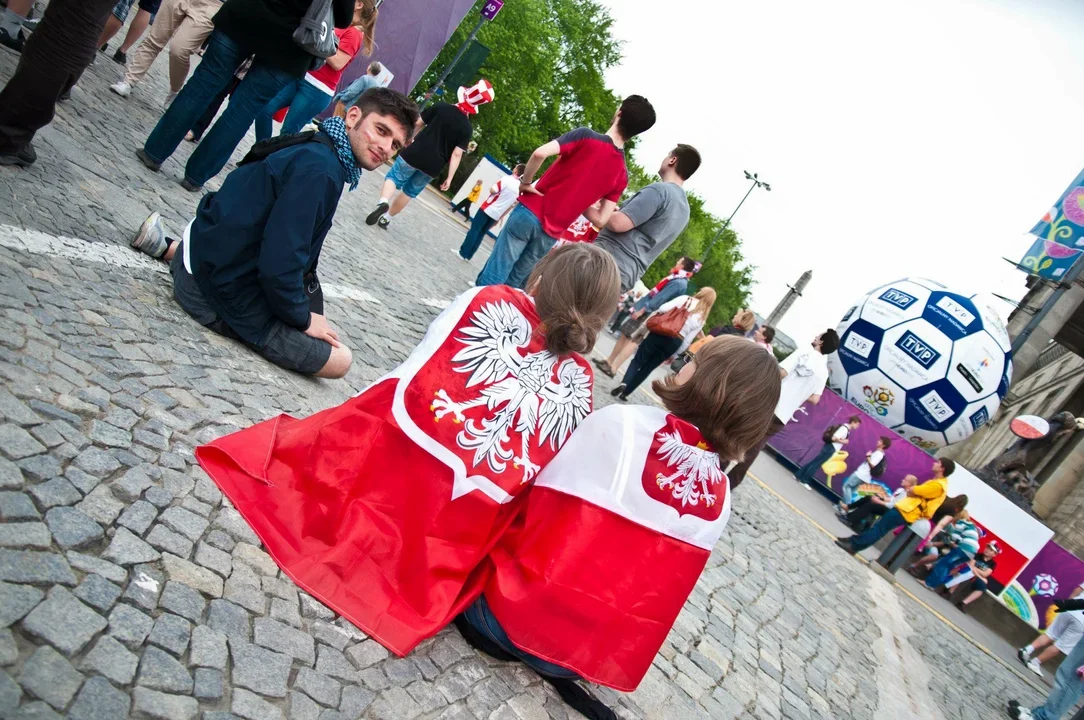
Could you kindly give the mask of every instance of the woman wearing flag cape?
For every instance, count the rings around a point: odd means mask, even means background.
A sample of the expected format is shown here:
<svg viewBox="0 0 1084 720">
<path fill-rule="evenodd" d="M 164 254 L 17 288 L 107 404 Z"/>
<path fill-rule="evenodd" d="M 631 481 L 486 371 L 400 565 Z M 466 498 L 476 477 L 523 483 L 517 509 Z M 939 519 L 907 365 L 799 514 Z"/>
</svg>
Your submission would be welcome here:
<svg viewBox="0 0 1084 720">
<path fill-rule="evenodd" d="M 780 391 L 780 373 L 774 358 L 742 337 L 721 337 L 704 347 L 677 375 L 653 386 L 666 408 L 612 405 L 589 416 L 535 481 L 522 515 L 489 554 L 493 570 L 481 597 L 455 622 L 470 643 L 493 655 L 521 659 L 556 686 L 563 697 L 589 717 L 612 717 L 584 703 L 583 692 L 565 679 L 582 678 L 626 692 L 638 687 L 699 577 L 729 517 L 731 505 L 729 482 L 721 467 L 752 449 L 767 431 Z"/>
<path fill-rule="evenodd" d="M 504 286 L 475 288 L 463 294 L 433 322 L 420 344 L 403 364 L 346 403 L 301 420 L 282 415 L 198 448 L 195 457 L 252 526 L 277 564 L 302 588 L 400 656 L 443 627 L 479 594 L 485 575 L 479 565 L 519 510 L 526 490 L 592 408 L 592 373 L 581 353 L 589 351 L 618 298 L 620 280 L 611 256 L 589 245 L 576 244 L 545 256 L 531 275 L 527 293 Z"/>
</svg>

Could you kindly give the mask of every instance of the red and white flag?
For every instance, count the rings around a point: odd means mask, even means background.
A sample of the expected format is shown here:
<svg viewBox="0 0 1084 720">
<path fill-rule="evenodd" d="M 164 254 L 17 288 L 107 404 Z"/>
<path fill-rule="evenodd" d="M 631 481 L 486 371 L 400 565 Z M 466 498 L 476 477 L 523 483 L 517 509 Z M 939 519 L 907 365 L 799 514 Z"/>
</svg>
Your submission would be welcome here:
<svg viewBox="0 0 1084 720">
<path fill-rule="evenodd" d="M 700 575 L 729 518 L 731 504 L 728 479 L 698 429 L 661 409 L 637 406 L 610 406 L 589 416 L 540 475 L 526 501 L 524 514 L 496 545 L 490 556 L 495 570 L 486 587 L 485 598 L 511 640 L 521 649 L 574 671 L 589 680 L 623 691 L 633 691 L 646 673 Z"/>
</svg>

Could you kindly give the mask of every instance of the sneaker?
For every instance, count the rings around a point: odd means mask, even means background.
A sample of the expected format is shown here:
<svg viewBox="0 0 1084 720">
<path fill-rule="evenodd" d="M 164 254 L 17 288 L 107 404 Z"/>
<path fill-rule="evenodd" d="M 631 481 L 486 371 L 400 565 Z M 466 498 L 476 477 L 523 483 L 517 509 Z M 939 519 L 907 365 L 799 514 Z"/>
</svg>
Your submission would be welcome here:
<svg viewBox="0 0 1084 720">
<path fill-rule="evenodd" d="M 1026 667 L 1030 670 L 1040 678 L 1044 676 L 1038 657 L 1033 657 L 1026 663 Z"/>
<path fill-rule="evenodd" d="M 802 486 L 806 491 L 813 492 L 813 487 L 808 483 L 802 482 L 801 484 Z"/>
<path fill-rule="evenodd" d="M 23 27 L 31 31 L 35 31 L 43 18 L 39 18 L 33 19 L 28 18 L 23 20 L 21 24 Z"/>
<path fill-rule="evenodd" d="M 1017 656 L 1021 663 L 1026 665 L 1031 659 L 1029 654 L 1024 648 L 1020 648 L 1017 652 Z"/>
<path fill-rule="evenodd" d="M 390 220 L 384 216 L 380 216 L 377 222 L 379 228 L 387 230 L 390 224 Z"/>
<path fill-rule="evenodd" d="M 0 28 L 0 44 L 18 53 L 22 52 L 25 45 L 26 37 L 20 28 L 13 37 L 5 28 Z"/>
<path fill-rule="evenodd" d="M 106 53 L 108 49 L 108 43 L 104 44 L 99 48 L 99 52 L 104 53 Z"/>
<path fill-rule="evenodd" d="M 121 97 L 128 97 L 132 91 L 132 86 L 124 80 L 121 80 L 110 86 L 110 90 Z"/>
<path fill-rule="evenodd" d="M 963 614 L 968 614 L 967 605 L 962 601 L 955 603 L 955 607 Z"/>
<path fill-rule="evenodd" d="M 178 93 L 172 91 L 168 93 L 163 102 L 163 108 L 168 109 L 176 97 Z"/>
<path fill-rule="evenodd" d="M 381 201 L 371 213 L 367 217 L 365 221 L 367 225 L 371 226 L 375 224 L 380 220 L 390 207 L 389 203 Z"/>
<path fill-rule="evenodd" d="M 617 397 L 624 393 L 625 389 L 625 384 L 620 384 L 613 388 L 610 393 L 612 397 Z"/>
<path fill-rule="evenodd" d="M 149 169 L 159 172 L 161 164 L 151 159 L 145 152 L 143 148 L 136 149 L 136 157 Z"/>
<path fill-rule="evenodd" d="M 461 261 L 469 263 L 468 259 L 463 257 L 460 253 L 459 250 L 453 248 L 452 251 L 458 259 L 462 260 Z"/>
<path fill-rule="evenodd" d="M 6 153 L 0 154 L 0 166 L 9 166 L 28 167 L 36 161 L 37 157 L 36 152 L 31 143 L 28 143 L 25 147 L 13 153 Z"/>
<path fill-rule="evenodd" d="M 849 538 L 838 538 L 834 541 L 836 545 L 848 553 L 852 555 L 856 554 L 857 550 L 853 546 Z"/>
<path fill-rule="evenodd" d="M 164 230 L 162 226 L 160 214 L 154 211 L 144 222 L 135 238 L 131 241 L 130 246 L 154 258 L 161 258 L 165 253 L 168 247 Z"/>
<path fill-rule="evenodd" d="M 112 56 L 113 61 L 119 64 L 126 64 L 126 53 L 119 49 Z"/>
</svg>

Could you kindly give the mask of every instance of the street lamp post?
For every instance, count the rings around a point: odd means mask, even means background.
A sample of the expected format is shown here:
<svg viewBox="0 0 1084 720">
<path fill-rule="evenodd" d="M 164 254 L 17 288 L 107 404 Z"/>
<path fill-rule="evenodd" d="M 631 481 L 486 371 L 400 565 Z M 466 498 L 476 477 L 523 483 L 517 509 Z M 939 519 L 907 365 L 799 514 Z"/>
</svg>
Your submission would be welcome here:
<svg viewBox="0 0 1084 720">
<path fill-rule="evenodd" d="M 488 21 L 492 21 L 496 17 L 503 5 L 503 0 L 487 0 L 482 9 L 480 17 L 468 37 L 461 46 L 452 60 L 446 67 L 438 79 L 425 95 L 423 104 L 420 109 L 424 110 L 431 102 L 433 97 L 458 63 L 470 45 L 475 39 L 483 25 Z"/>
<path fill-rule="evenodd" d="M 711 249 L 722 237 L 724 233 L 728 228 L 733 218 L 755 188 L 761 187 L 770 192 L 772 187 L 765 181 L 760 180 L 757 173 L 751 173 L 748 171 L 744 171 L 746 179 L 752 181 L 750 188 L 709 244 L 703 256 L 703 262 L 706 262 Z"/>
</svg>

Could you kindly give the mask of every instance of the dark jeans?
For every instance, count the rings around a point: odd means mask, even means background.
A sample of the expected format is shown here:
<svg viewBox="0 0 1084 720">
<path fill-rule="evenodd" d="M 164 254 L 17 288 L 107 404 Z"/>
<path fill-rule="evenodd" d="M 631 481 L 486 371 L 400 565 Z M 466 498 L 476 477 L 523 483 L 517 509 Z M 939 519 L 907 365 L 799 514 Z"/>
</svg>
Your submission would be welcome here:
<svg viewBox="0 0 1084 720">
<path fill-rule="evenodd" d="M 797 480 L 804 483 L 809 483 L 813 481 L 816 472 L 824 462 L 825 462 L 834 454 L 835 450 L 833 443 L 826 443 L 818 454 L 808 463 L 801 468 L 797 476 Z"/>
<path fill-rule="evenodd" d="M 851 526 L 857 528 L 871 516 L 881 517 L 887 512 L 887 508 L 883 505 L 872 502 L 871 497 L 865 497 L 860 499 L 848 507 L 847 515 L 847 519 Z"/>
<path fill-rule="evenodd" d="M 239 65 L 248 57 L 250 53 L 223 32 L 214 30 L 202 60 L 174 101 L 165 112 L 145 142 L 144 151 L 151 160 L 160 163 L 172 155 L 188 131 L 193 128 L 215 98 L 229 83 Z M 235 90 L 225 112 L 214 124 L 188 160 L 184 176 L 192 185 L 201 186 L 223 168 L 258 114 L 285 85 L 296 78 L 285 72 L 269 66 L 257 56 L 251 68 Z"/>
<path fill-rule="evenodd" d="M 540 675 L 557 678 L 578 679 L 579 675 L 572 671 L 532 655 L 520 649 L 513 644 L 493 614 L 483 594 L 463 613 L 467 620 L 473 627 L 498 645 L 508 653 L 519 659 Z"/>
<path fill-rule="evenodd" d="M 468 221 L 471 220 L 470 213 L 470 208 L 473 203 L 470 199 L 466 197 L 452 208 L 452 212 L 462 214 Z"/>
<path fill-rule="evenodd" d="M 655 369 L 678 350 L 682 343 L 682 339 L 670 337 L 653 333 L 649 333 L 637 350 L 629 365 L 622 382 L 625 387 L 624 394 L 629 395 L 645 381 Z"/>
<path fill-rule="evenodd" d="M 272 122 L 274 114 L 284 107 L 289 107 L 280 130 L 281 135 L 297 133 L 316 116 L 324 111 L 331 102 L 331 96 L 308 82 L 303 77 L 285 85 L 255 118 L 255 130 L 257 142 L 272 137 L 273 127 Z"/>
<path fill-rule="evenodd" d="M 484 239 L 488 230 L 497 222 L 481 209 L 475 216 L 459 250 L 460 256 L 467 260 L 471 259 L 477 251 Z"/>
<path fill-rule="evenodd" d="M 555 245 L 556 240 L 545 233 L 541 221 L 523 205 L 518 205 L 508 217 L 491 254 L 476 281 L 476 285 L 483 286 L 505 284 L 514 287 L 523 288 L 536 263 Z"/>
<path fill-rule="evenodd" d="M 58 98 L 69 91 L 92 60 L 97 47 L 97 40 L 116 0 L 51 0 L 36 31 L 30 34 L 14 74 L 0 93 L 0 153 L 14 154 L 26 147 L 39 129 L 49 124 L 53 119 Z"/>
<path fill-rule="evenodd" d="M 870 529 L 860 534 L 855 535 L 850 538 L 851 545 L 857 552 L 873 545 L 879 540 L 890 532 L 900 527 L 907 526 L 906 522 L 898 510 L 891 508 Z"/>
<path fill-rule="evenodd" d="M 951 571 L 960 565 L 965 564 L 968 560 L 968 556 L 959 548 L 953 548 L 935 563 L 926 579 L 925 583 L 927 587 L 934 589 L 948 582 L 951 578 Z"/>
<path fill-rule="evenodd" d="M 784 424 L 773 415 L 768 429 L 765 435 L 755 447 L 745 453 L 745 457 L 731 470 L 727 474 L 732 489 L 737 487 L 743 480 L 749 469 L 758 456 L 770 437 L 779 432 L 784 428 Z"/>
<path fill-rule="evenodd" d="M 226 87 L 217 94 L 191 129 L 195 141 L 199 141 L 208 128 L 214 120 L 222 104 L 233 92 L 239 84 L 241 80 L 235 76 Z"/>
</svg>

